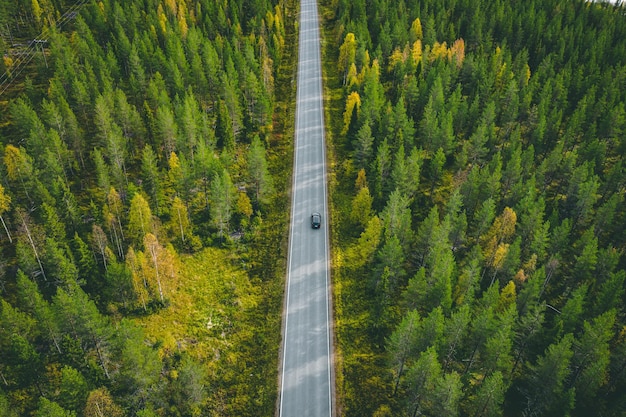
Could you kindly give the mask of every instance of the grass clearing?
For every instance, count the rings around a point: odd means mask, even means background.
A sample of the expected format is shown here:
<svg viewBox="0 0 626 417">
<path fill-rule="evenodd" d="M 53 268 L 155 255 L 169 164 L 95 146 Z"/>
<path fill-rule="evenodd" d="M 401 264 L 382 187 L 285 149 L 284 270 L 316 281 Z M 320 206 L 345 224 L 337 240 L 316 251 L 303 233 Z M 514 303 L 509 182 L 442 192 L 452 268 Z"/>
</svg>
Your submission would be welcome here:
<svg viewBox="0 0 626 417">
<path fill-rule="evenodd" d="M 233 340 L 237 338 L 235 334 L 239 327 L 233 324 L 241 322 L 247 311 L 256 307 L 259 303 L 260 289 L 249 281 L 246 271 L 234 265 L 237 257 L 225 249 L 207 248 L 196 254 L 182 256 L 176 288 L 172 293 L 167 295 L 169 306 L 155 313 L 136 320 L 144 328 L 150 341 L 159 344 L 161 355 L 167 356 L 179 351 L 184 351 L 208 364 L 213 369 L 220 356 L 232 346 Z"/>
</svg>

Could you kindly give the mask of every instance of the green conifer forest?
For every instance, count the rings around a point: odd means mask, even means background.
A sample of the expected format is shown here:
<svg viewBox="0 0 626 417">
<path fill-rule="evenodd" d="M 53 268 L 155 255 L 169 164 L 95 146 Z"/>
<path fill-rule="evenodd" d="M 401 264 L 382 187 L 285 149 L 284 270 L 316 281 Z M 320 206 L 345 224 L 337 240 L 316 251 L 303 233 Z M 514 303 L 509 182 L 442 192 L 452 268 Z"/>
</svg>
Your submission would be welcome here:
<svg viewBox="0 0 626 417">
<path fill-rule="evenodd" d="M 482 0 L 336 0 L 323 2 L 326 21 L 325 55 L 335 178 L 333 200 L 336 325 L 338 344 L 338 387 L 344 416 L 622 416 L 626 411 L 626 351 L 624 295 L 626 274 L 626 212 L 624 203 L 626 139 L 626 17 L 623 9 L 610 4 L 573 0 L 486 1 Z"/>
<path fill-rule="evenodd" d="M 623 6 L 578 0 L 322 0 L 323 41 L 332 234 L 336 393 L 338 414 L 347 417 L 624 416 L 626 409 L 626 18 Z M 275 416 L 293 147 L 298 3 L 293 0 L 0 0 L 0 177 L 0 417 L 52 417 Z"/>
<path fill-rule="evenodd" d="M 0 73 L 0 180 L 0 416 L 260 416 L 274 413 L 287 221 L 288 185 L 293 113 L 289 108 L 293 87 L 296 3 L 289 1 L 198 0 L 134 1 L 4 0 L 0 2 Z"/>
</svg>

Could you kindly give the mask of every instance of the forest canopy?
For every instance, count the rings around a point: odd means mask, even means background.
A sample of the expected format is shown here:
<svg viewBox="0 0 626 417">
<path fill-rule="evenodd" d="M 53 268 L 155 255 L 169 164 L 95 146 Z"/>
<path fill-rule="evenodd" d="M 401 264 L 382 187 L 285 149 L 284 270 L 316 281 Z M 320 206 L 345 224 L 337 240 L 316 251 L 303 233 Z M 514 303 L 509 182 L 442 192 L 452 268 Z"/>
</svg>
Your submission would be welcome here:
<svg viewBox="0 0 626 417">
<path fill-rule="evenodd" d="M 294 3 L 265 0 L 166 0 L 128 1 L 0 0 L 0 72 L 5 73 L 0 84 L 0 410 L 1 416 L 211 416 L 271 414 L 275 401 L 282 287 L 282 239 L 286 225 L 284 186 L 290 173 L 282 155 L 290 149 L 290 142 L 281 140 L 288 125 L 273 116 L 293 96 L 288 79 L 292 72 L 292 59 Z"/>
<path fill-rule="evenodd" d="M 575 0 L 522 1 L 428 0 L 338 0 L 324 3 L 327 19 L 327 73 L 337 73 L 330 83 L 341 98 L 333 102 L 333 133 L 338 170 L 335 204 L 337 334 L 340 357 L 342 405 L 345 416 L 540 416 L 620 416 L 626 408 L 624 293 L 626 274 L 626 213 L 624 209 L 626 136 L 626 19 L 623 7 Z"/>
</svg>

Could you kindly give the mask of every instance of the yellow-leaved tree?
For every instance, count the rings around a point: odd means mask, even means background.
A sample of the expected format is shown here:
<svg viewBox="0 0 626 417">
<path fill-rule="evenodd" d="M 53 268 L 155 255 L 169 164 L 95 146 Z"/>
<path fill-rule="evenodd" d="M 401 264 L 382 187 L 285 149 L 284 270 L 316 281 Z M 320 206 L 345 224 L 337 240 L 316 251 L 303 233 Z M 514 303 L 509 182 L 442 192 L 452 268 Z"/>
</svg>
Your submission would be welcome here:
<svg viewBox="0 0 626 417">
<path fill-rule="evenodd" d="M 421 40 L 423 37 L 422 27 L 420 18 L 416 18 L 413 22 L 411 26 L 410 33 L 411 41 Z"/>
<path fill-rule="evenodd" d="M 356 40 L 354 33 L 348 33 L 345 37 L 342 45 L 340 46 L 338 62 L 338 71 L 342 74 L 343 84 L 346 84 L 347 77 L 350 66 L 355 62 L 357 45 Z"/>
<path fill-rule="evenodd" d="M 4 213 L 7 212 L 10 206 L 11 199 L 9 195 L 5 193 L 4 187 L 0 183 L 0 220 L 2 223 L 10 242 L 12 243 L 12 238 L 4 219 L 3 216 Z"/>
<path fill-rule="evenodd" d="M 147 201 L 139 192 L 132 198 L 129 212 L 128 227 L 128 234 L 132 241 L 136 246 L 140 246 L 143 242 L 145 236 L 149 233 L 154 233 L 152 214 L 151 210 Z"/>
<path fill-rule="evenodd" d="M 126 255 L 126 265 L 131 272 L 134 291 L 138 298 L 144 311 L 147 311 L 147 304 L 149 301 L 149 288 L 147 280 L 142 267 L 144 260 L 143 252 L 135 252 L 131 245 Z"/>
<path fill-rule="evenodd" d="M 115 403 L 110 393 L 107 388 L 103 387 L 90 392 L 87 399 L 85 407 L 84 414 L 87 417 L 123 417 L 124 413 L 121 407 Z"/>
<path fill-rule="evenodd" d="M 510 245 L 506 241 L 514 235 L 516 224 L 517 216 L 514 210 L 507 206 L 501 215 L 496 218 L 488 232 L 480 238 L 484 256 L 487 264 L 493 269 L 492 284 L 499 270 L 502 266 L 508 253 Z"/>
<path fill-rule="evenodd" d="M 159 242 L 156 236 L 148 232 L 144 238 L 145 258 L 142 267 L 148 282 L 152 285 L 156 284 L 156 286 L 161 303 L 165 303 L 165 293 L 171 291 L 175 284 L 176 273 L 175 262 L 175 256 L 171 248 L 164 248 Z"/>
<path fill-rule="evenodd" d="M 183 245 L 193 237 L 192 229 L 192 225 L 189 219 L 187 208 L 183 202 L 179 197 L 175 197 L 170 208 L 170 216 L 171 220 L 170 227 L 174 235 L 180 242 Z"/>
<path fill-rule="evenodd" d="M 346 98 L 346 107 L 345 111 L 343 115 L 344 123 L 344 127 L 342 131 L 344 135 L 349 131 L 350 125 L 355 117 L 357 117 L 361 107 L 361 101 L 359 93 L 354 91 Z"/>
</svg>

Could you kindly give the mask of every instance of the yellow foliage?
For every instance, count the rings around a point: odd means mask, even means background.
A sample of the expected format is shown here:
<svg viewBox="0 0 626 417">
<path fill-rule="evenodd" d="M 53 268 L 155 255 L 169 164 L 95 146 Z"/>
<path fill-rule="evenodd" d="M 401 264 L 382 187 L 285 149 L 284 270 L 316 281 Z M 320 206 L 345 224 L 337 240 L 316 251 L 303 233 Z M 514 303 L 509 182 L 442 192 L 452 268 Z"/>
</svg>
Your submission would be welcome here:
<svg viewBox="0 0 626 417">
<path fill-rule="evenodd" d="M 165 0 L 165 3 L 170 12 L 174 15 L 177 15 L 177 7 L 176 0 Z"/>
<path fill-rule="evenodd" d="M 284 33 L 283 22 L 282 14 L 281 9 L 279 5 L 276 5 L 275 7 L 274 22 L 275 26 L 275 30 L 279 33 Z"/>
<path fill-rule="evenodd" d="M 487 259 L 494 258 L 496 251 L 502 243 L 514 234 L 516 223 L 516 214 L 511 208 L 507 207 L 503 211 L 503 213 L 494 220 L 493 224 L 485 236 L 481 237 L 485 256 Z"/>
<path fill-rule="evenodd" d="M 362 167 L 357 174 L 357 177 L 355 183 L 355 187 L 357 192 L 364 188 L 368 187 L 368 185 L 366 177 L 366 173 L 364 169 Z"/>
<path fill-rule="evenodd" d="M 356 106 L 357 114 L 360 112 L 361 101 L 360 96 L 357 91 L 353 91 L 346 99 L 346 109 L 343 116 L 344 121 L 344 125 L 343 134 L 347 133 L 350 123 L 353 112 Z"/>
<path fill-rule="evenodd" d="M 388 70 L 391 72 L 399 65 L 403 64 L 405 61 L 405 57 L 398 47 L 392 53 L 390 57 L 389 58 L 389 65 Z"/>
<path fill-rule="evenodd" d="M 374 59 L 374 60 L 370 69 L 372 71 L 374 71 L 378 79 L 379 77 L 380 79 L 380 65 L 378 59 Z"/>
<path fill-rule="evenodd" d="M 167 17 L 164 12 L 163 8 L 161 4 L 158 5 L 157 12 L 158 16 L 159 24 L 163 33 L 167 33 Z"/>
<path fill-rule="evenodd" d="M 99 417 L 103 416 L 112 417 L 124 417 L 124 410 L 118 405 L 114 401 L 106 387 L 103 387 L 90 392 L 87 398 L 84 411 L 84 415 L 87 417 Z"/>
<path fill-rule="evenodd" d="M 496 75 L 496 77 L 495 84 L 498 89 L 502 89 L 505 88 L 508 83 L 512 78 L 513 80 L 514 74 L 509 70 L 508 70 L 506 62 L 501 65 L 499 72 Z"/>
<path fill-rule="evenodd" d="M 11 198 L 7 193 L 6 195 L 5 190 L 1 183 L 0 185 L 0 216 L 9 209 L 9 207 L 11 202 Z"/>
<path fill-rule="evenodd" d="M 159 299 L 163 302 L 167 293 L 168 296 L 175 287 L 175 280 L 177 276 L 175 262 L 176 257 L 171 248 L 164 248 L 158 241 L 155 235 L 151 233 L 147 233 L 144 238 L 144 247 L 146 248 L 144 256 L 144 261 L 141 266 L 143 272 L 150 287 L 158 292 Z"/>
<path fill-rule="evenodd" d="M 270 10 L 268 10 L 265 17 L 266 27 L 267 25 L 268 29 L 272 29 L 274 25 L 274 16 Z"/>
<path fill-rule="evenodd" d="M 12 67 L 14 62 L 12 58 L 7 55 L 4 55 L 3 58 L 3 62 L 6 69 L 8 70 Z"/>
<path fill-rule="evenodd" d="M 149 300 L 148 283 L 145 277 L 141 266 L 144 261 L 142 252 L 136 253 L 131 245 L 126 256 L 126 265 L 131 273 L 134 290 L 143 309 L 146 310 Z"/>
<path fill-rule="evenodd" d="M 413 22 L 411 26 L 410 33 L 413 39 L 420 40 L 422 39 L 423 35 L 421 22 L 419 18 L 416 18 Z"/>
<path fill-rule="evenodd" d="M 535 271 L 537 262 L 537 256 L 536 254 L 532 254 L 529 260 L 524 263 L 523 268 L 528 271 L 533 272 L 531 271 Z"/>
<path fill-rule="evenodd" d="M 516 223 L 517 217 L 515 211 L 509 207 L 505 207 L 501 216 L 498 217 L 494 222 L 494 227 L 498 227 L 500 231 L 500 235 L 504 238 L 510 237 L 514 234 L 515 230 Z"/>
<path fill-rule="evenodd" d="M 239 329 L 228 329 L 228 323 L 237 323 L 244 320 L 249 310 L 255 307 L 261 298 L 260 289 L 251 284 L 245 272 L 239 268 L 232 266 L 240 262 L 230 262 L 233 256 L 228 250 L 208 248 L 192 256 L 182 256 L 178 265 L 178 273 L 175 285 L 168 294 L 168 308 L 160 309 L 157 313 L 135 318 L 145 330 L 148 340 L 161 342 L 161 357 L 183 349 L 193 357 L 209 364 L 213 362 L 217 351 L 222 355 L 229 355 L 233 345 L 241 335 Z M 191 335 L 193 335 L 193 343 L 187 343 Z"/>
<path fill-rule="evenodd" d="M 19 165 L 20 167 L 22 157 L 20 149 L 10 144 L 5 147 L 4 158 L 4 164 L 6 168 L 8 178 L 11 180 L 15 180 L 19 178 Z"/>
<path fill-rule="evenodd" d="M 509 246 L 509 244 L 500 244 L 497 248 L 493 257 L 492 265 L 494 268 L 499 269 L 502 265 L 505 259 L 508 252 Z"/>
<path fill-rule="evenodd" d="M 360 236 L 356 244 L 350 247 L 346 252 L 346 265 L 352 268 L 359 268 L 367 263 L 377 250 L 382 234 L 382 223 L 378 216 L 375 216 L 370 219 L 364 231 Z"/>
<path fill-rule="evenodd" d="M 181 14 L 178 19 L 178 24 L 181 35 L 184 38 L 186 38 L 188 31 L 188 27 L 186 19 L 184 14 Z"/>
<path fill-rule="evenodd" d="M 353 33 L 349 33 L 345 36 L 343 44 L 340 47 L 338 61 L 338 71 L 345 76 L 350 65 L 355 62 L 356 52 L 357 45 L 355 36 Z"/>
<path fill-rule="evenodd" d="M 393 411 L 391 409 L 388 405 L 382 405 L 374 412 L 373 417 L 390 417 L 394 415 Z"/>
<path fill-rule="evenodd" d="M 34 16 L 37 23 L 40 23 L 42 11 L 40 6 L 37 0 L 32 0 L 31 5 L 32 3 L 32 12 Z"/>
<path fill-rule="evenodd" d="M 441 43 L 435 42 L 429 52 L 427 51 L 428 60 L 432 62 L 438 59 L 446 59 L 450 62 L 452 62 L 459 68 L 461 67 L 465 57 L 465 45 L 464 40 L 461 38 L 455 41 L 449 49 L 446 42 Z M 421 56 L 421 41 L 418 49 L 416 44 L 413 45 L 413 50 L 414 60 L 418 62 L 417 58 Z M 419 56 L 415 56 L 418 54 L 419 49 Z"/>
<path fill-rule="evenodd" d="M 416 65 L 420 63 L 422 58 L 422 41 L 419 39 L 414 42 L 411 50 L 412 58 L 414 62 Z"/>
<path fill-rule="evenodd" d="M 372 209 L 372 203 L 373 199 L 370 194 L 368 187 L 363 187 L 358 193 L 352 201 L 352 207 L 350 213 L 350 218 L 353 223 L 358 224 L 363 227 L 366 227 L 371 215 Z"/>
<path fill-rule="evenodd" d="M 455 41 L 450 49 L 451 53 L 451 58 L 454 62 L 456 64 L 457 68 L 461 67 L 465 57 L 465 44 L 462 38 Z"/>
<path fill-rule="evenodd" d="M 188 214 L 187 207 L 180 198 L 181 197 L 176 196 L 173 201 L 172 205 L 170 209 L 171 229 L 174 233 L 173 234 L 183 242 L 187 239 L 192 239 L 192 226 Z"/>
<path fill-rule="evenodd" d="M 358 86 L 360 84 L 357 72 L 356 64 L 352 63 L 348 71 L 347 78 L 347 83 L 350 88 L 354 85 Z"/>
<path fill-rule="evenodd" d="M 515 304 L 516 300 L 516 287 L 514 281 L 509 281 L 507 285 L 501 290 L 499 299 L 496 307 L 496 311 L 502 312 L 506 310 L 511 306 Z"/>
<path fill-rule="evenodd" d="M 169 157 L 168 162 L 169 169 L 173 171 L 176 170 L 180 169 L 180 161 L 175 152 L 172 152 Z"/>
<path fill-rule="evenodd" d="M 516 282 L 523 283 L 527 280 L 527 277 L 525 273 L 524 269 L 520 269 L 516 274 L 514 277 L 514 279 Z"/>
<path fill-rule="evenodd" d="M 439 58 L 442 58 L 449 59 L 450 55 L 450 52 L 447 47 L 447 43 L 444 41 L 443 43 L 435 42 L 431 49 L 429 56 L 429 59 L 431 62 Z"/>
<path fill-rule="evenodd" d="M 238 197 L 236 204 L 236 208 L 237 212 L 243 215 L 248 218 L 253 214 L 253 210 L 252 205 L 250 199 L 245 192 L 239 192 Z"/>
</svg>

